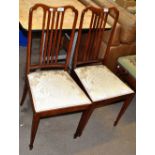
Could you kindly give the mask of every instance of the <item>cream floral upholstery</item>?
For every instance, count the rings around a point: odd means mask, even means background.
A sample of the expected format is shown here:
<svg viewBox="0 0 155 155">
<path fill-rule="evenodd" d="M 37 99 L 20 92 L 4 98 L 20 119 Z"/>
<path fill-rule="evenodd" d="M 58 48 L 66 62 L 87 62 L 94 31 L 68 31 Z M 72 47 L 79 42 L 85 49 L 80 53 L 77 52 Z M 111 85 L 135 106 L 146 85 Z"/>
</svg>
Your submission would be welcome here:
<svg viewBox="0 0 155 155">
<path fill-rule="evenodd" d="M 76 68 L 75 71 L 89 95 L 94 102 L 111 98 L 128 94 L 132 93 L 133 91 L 116 76 L 105 66 L 103 65 L 95 65 L 97 66 L 92 66 L 80 67 Z"/>
<path fill-rule="evenodd" d="M 34 72 L 29 74 L 28 77 L 30 88 L 32 95 L 33 100 L 35 109 L 36 111 L 37 112 L 55 109 L 60 108 L 70 107 L 80 105 L 88 104 L 92 103 L 90 101 L 83 92 L 80 88 L 74 81 L 66 71 L 59 70 L 55 70 L 53 71 L 40 71 Z"/>
</svg>

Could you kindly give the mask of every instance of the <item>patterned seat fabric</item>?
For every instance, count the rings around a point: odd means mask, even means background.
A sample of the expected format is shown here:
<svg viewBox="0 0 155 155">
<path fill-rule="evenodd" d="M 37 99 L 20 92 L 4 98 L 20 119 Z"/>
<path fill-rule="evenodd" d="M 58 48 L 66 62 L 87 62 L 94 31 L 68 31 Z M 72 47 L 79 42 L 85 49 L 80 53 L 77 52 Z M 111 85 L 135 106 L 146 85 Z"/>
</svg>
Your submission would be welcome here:
<svg viewBox="0 0 155 155">
<path fill-rule="evenodd" d="M 74 81 L 66 71 L 54 70 L 56 71 L 39 71 L 31 73 L 28 76 L 29 83 L 35 110 L 38 112 L 55 109 L 69 107 L 87 104 L 88 104 L 92 103 L 90 101 L 83 92 L 80 88 Z"/>
<path fill-rule="evenodd" d="M 131 55 L 129 56 L 124 56 L 119 58 L 118 61 L 121 66 L 127 71 L 130 73 L 128 74 L 131 74 L 136 80 L 136 55 Z"/>
<path fill-rule="evenodd" d="M 95 66 L 79 67 L 75 69 L 75 71 L 80 80 L 91 98 L 93 102 L 107 99 L 128 94 L 133 93 L 133 90 L 132 90 L 116 76 L 105 66 L 103 65 L 97 65 Z"/>
</svg>

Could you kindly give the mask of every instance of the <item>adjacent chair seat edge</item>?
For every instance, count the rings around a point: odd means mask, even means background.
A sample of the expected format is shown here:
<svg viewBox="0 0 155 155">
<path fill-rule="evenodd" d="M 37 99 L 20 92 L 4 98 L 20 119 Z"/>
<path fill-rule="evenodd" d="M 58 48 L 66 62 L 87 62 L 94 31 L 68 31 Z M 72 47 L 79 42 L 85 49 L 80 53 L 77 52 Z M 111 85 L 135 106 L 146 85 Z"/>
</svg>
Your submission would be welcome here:
<svg viewBox="0 0 155 155">
<path fill-rule="evenodd" d="M 118 63 L 126 70 L 131 74 L 129 75 L 133 75 L 131 76 L 136 79 L 136 55 L 130 55 L 128 56 L 123 56 L 118 58 Z"/>
</svg>

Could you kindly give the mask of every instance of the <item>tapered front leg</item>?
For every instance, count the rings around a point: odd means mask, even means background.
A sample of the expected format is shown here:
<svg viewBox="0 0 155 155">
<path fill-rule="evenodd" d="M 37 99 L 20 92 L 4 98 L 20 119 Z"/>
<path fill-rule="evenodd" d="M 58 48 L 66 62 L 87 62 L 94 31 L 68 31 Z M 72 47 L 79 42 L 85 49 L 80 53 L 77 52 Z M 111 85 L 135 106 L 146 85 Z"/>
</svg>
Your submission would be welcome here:
<svg viewBox="0 0 155 155">
<path fill-rule="evenodd" d="M 124 103 L 115 121 L 113 125 L 116 126 L 124 113 L 125 113 L 126 110 L 130 104 L 134 96 L 134 94 L 132 94 L 128 96 L 124 102 Z"/>
<path fill-rule="evenodd" d="M 78 126 L 74 135 L 74 138 L 80 137 L 81 136 L 84 129 L 93 111 L 93 109 L 91 106 L 89 109 L 83 112 L 80 120 Z"/>
<path fill-rule="evenodd" d="M 30 150 L 32 150 L 34 141 L 38 127 L 40 119 L 38 115 L 36 114 L 33 115 L 32 125 L 31 132 L 30 145 L 29 146 Z"/>
</svg>

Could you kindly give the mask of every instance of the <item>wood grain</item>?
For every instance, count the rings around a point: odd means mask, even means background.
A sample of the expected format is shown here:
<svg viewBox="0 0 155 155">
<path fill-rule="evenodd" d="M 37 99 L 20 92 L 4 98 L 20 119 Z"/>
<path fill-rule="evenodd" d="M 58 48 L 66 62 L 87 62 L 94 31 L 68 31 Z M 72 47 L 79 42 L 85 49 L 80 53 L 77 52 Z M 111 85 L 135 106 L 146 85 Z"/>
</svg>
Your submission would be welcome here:
<svg viewBox="0 0 155 155">
<path fill-rule="evenodd" d="M 28 0 L 20 0 L 19 3 L 19 19 L 20 23 L 24 29 L 28 30 L 28 21 L 29 11 L 32 6 L 37 3 L 40 3 L 45 4 L 51 6 L 59 7 L 67 5 L 71 5 L 75 7 L 78 11 L 79 14 L 78 17 L 76 28 L 77 30 L 79 27 L 80 19 L 82 10 L 86 7 L 85 6 L 77 0 L 32 0 L 34 1 Z M 39 14 L 37 10 L 37 13 L 35 15 L 35 20 L 34 20 L 32 29 L 35 30 L 41 30 L 42 28 L 42 24 L 40 20 L 38 20 L 42 17 L 43 13 L 43 12 L 40 8 Z M 62 29 L 71 29 L 71 26 L 70 21 L 74 20 L 73 19 L 73 15 L 71 11 L 70 12 L 68 11 L 64 21 Z M 91 14 L 88 13 L 84 22 L 83 29 L 85 29 L 89 28 L 89 25 L 90 23 L 86 21 L 90 21 L 89 19 L 91 18 Z M 106 24 L 106 28 L 111 28 L 110 25 Z"/>
</svg>

